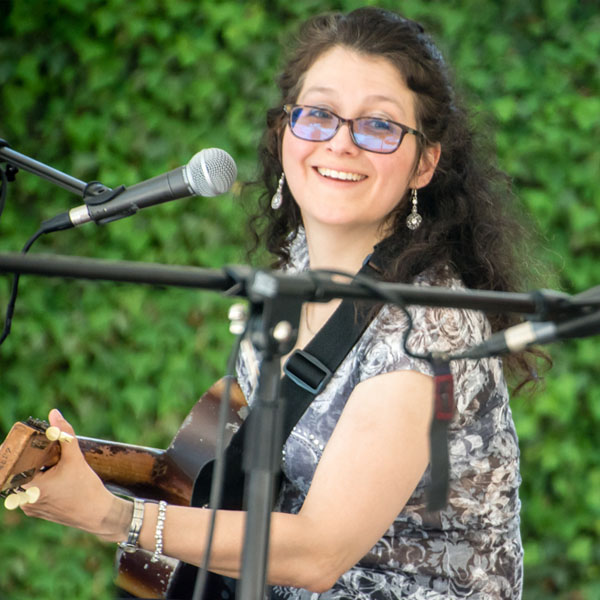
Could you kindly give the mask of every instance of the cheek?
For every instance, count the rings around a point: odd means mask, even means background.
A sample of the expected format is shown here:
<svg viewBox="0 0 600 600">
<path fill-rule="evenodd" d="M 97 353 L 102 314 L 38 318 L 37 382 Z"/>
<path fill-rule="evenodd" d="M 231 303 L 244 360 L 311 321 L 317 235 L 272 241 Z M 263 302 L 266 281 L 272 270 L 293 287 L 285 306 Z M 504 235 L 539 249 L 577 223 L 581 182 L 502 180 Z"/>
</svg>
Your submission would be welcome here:
<svg viewBox="0 0 600 600">
<path fill-rule="evenodd" d="M 393 210 L 396 206 L 404 202 L 411 186 L 412 161 L 407 159 L 403 159 L 383 163 L 379 165 L 378 172 L 378 188 L 375 195 L 378 199 L 378 202 L 383 210 L 389 211 Z"/>
<path fill-rule="evenodd" d="M 282 162 L 285 170 L 287 171 L 287 168 L 297 168 L 299 164 L 310 152 L 312 144 L 294 137 L 286 126 L 283 137 L 282 144 Z"/>
<path fill-rule="evenodd" d="M 282 156 L 282 164 L 283 168 L 286 173 L 291 166 L 292 161 L 294 154 L 293 141 L 293 137 L 290 133 L 287 127 L 284 131 L 281 148 Z"/>
<path fill-rule="evenodd" d="M 405 149 L 401 148 L 395 154 L 387 155 L 381 155 L 378 171 L 386 182 L 391 186 L 395 186 L 398 188 L 404 188 L 409 187 L 414 178 L 415 170 L 415 154 L 408 148 Z"/>
<path fill-rule="evenodd" d="M 295 137 L 286 129 L 282 142 L 282 165 L 286 176 L 286 180 L 293 195 L 297 197 L 294 192 L 302 189 L 307 173 L 306 160 L 314 150 L 314 144 L 299 139 Z"/>
</svg>

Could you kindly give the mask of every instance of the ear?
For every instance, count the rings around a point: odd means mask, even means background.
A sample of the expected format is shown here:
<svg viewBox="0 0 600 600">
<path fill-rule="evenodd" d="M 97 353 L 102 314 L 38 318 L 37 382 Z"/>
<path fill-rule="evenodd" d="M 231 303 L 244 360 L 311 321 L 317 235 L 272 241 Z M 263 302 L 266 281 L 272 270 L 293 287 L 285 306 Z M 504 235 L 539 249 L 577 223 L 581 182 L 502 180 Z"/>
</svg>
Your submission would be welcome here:
<svg viewBox="0 0 600 600">
<path fill-rule="evenodd" d="M 417 170 L 411 182 L 410 187 L 415 188 L 421 188 L 427 185 L 433 176 L 441 155 L 441 145 L 439 142 L 426 147 L 421 156 Z"/>
</svg>

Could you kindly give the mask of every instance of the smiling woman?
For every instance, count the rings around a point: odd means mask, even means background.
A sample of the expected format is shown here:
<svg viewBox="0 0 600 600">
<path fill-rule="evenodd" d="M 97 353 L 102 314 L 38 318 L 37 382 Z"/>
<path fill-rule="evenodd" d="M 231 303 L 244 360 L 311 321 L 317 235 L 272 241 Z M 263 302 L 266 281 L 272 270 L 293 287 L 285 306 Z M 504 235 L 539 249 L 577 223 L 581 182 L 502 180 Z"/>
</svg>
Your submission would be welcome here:
<svg viewBox="0 0 600 600">
<path fill-rule="evenodd" d="M 428 431 L 432 416 L 432 367 L 414 355 L 433 351 L 455 353 L 480 342 L 505 321 L 472 311 L 417 307 L 411 310 L 413 327 L 407 348 L 403 342 L 409 321 L 398 307 L 384 306 L 370 312 L 363 331 L 326 385 L 318 391 L 282 447 L 282 482 L 272 515 L 268 567 L 269 596 L 274 599 L 305 600 L 312 599 L 435 600 L 472 597 L 513 600 L 521 596 L 522 551 L 519 532 L 518 450 L 501 360 L 493 359 L 453 362 L 457 409 L 448 431 L 451 466 L 448 504 L 434 514 L 426 509 L 425 493 L 431 481 Z M 267 248 L 276 256 L 278 266 L 290 272 L 324 267 L 353 274 L 362 269 L 382 279 L 425 285 L 513 290 L 516 271 L 511 236 L 518 236 L 518 227 L 502 213 L 510 199 L 493 187 L 501 178 L 475 149 L 462 109 L 455 97 L 443 59 L 420 25 L 389 11 L 368 8 L 311 19 L 300 32 L 299 41 L 280 78 L 281 99 L 269 113 L 261 154 L 265 191 L 261 198 Z M 88 467 L 77 444 L 63 444 L 61 461 L 32 481 L 40 491 L 38 501 L 21 505 L 25 513 L 91 532 L 102 539 L 166 555 L 197 566 L 203 563 L 210 512 L 205 508 L 129 500 L 112 495 Z M 228 578 L 226 586 L 240 576 L 245 511 L 219 509 L 208 569 Z M 336 319 L 342 310 L 338 302 L 308 305 L 300 320 L 295 350 L 303 348 Z M 239 384 L 252 410 L 256 395 L 257 355 L 252 348 L 244 348 L 237 366 Z M 51 425 L 73 436 L 73 429 L 57 410 L 50 413 Z M 191 597 L 192 588 L 179 589 L 176 598 Z M 345 333 L 339 326 L 335 333 L 333 347 Z M 285 372 L 284 385 L 297 385 Z"/>
<path fill-rule="evenodd" d="M 291 111 L 289 125 L 284 131 L 282 145 L 283 170 L 290 190 L 302 214 L 302 221 L 310 243 L 312 268 L 333 267 L 320 255 L 320 249 L 339 260 L 343 255 L 345 264 L 336 266 L 355 273 L 374 244 L 388 235 L 385 225 L 391 212 L 408 197 L 408 190 L 424 187 L 432 177 L 440 152 L 440 143 L 429 145 L 420 154 L 416 135 L 405 136 L 406 127 L 395 123 L 406 122 L 411 131 L 416 132 L 415 96 L 413 92 L 408 89 L 396 67 L 383 57 L 362 54 L 344 46 L 336 46 L 323 53 L 306 73 L 297 99 L 299 103 L 319 107 L 322 112 L 316 112 L 321 121 L 337 120 L 337 126 L 326 135 L 312 124 L 311 129 L 320 133 L 320 138 L 301 136 L 298 121 L 305 111 Z M 318 230 L 325 235 L 330 244 L 314 238 Z M 334 239 L 328 228 L 337 225 L 335 242 L 339 247 L 333 248 Z M 382 152 L 383 143 L 390 136 L 394 142 Z M 345 124 L 332 111 L 346 115 Z M 314 122 L 315 108 L 308 115 Z M 373 134 L 375 128 L 382 133 Z"/>
</svg>

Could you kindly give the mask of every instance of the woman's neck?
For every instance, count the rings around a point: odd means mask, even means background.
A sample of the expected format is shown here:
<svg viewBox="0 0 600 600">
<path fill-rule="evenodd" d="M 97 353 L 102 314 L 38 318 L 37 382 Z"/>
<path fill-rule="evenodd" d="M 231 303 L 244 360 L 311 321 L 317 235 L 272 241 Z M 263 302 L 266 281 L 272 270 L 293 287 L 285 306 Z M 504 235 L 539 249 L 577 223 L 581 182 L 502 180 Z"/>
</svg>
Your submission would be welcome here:
<svg viewBox="0 0 600 600">
<path fill-rule="evenodd" d="M 359 230 L 343 228 L 336 229 L 332 228 L 308 227 L 306 231 L 307 244 L 311 269 L 322 269 L 337 270 L 355 274 L 361 267 L 366 257 L 372 252 L 374 247 L 381 239 L 372 231 L 363 229 Z"/>
</svg>

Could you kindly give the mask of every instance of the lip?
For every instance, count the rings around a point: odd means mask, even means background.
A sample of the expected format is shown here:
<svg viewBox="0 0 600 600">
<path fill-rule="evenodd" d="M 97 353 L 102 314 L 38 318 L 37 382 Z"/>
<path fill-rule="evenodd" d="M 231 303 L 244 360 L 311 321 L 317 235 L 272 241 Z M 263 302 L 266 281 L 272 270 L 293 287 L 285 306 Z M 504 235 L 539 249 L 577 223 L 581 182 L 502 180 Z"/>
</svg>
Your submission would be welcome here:
<svg viewBox="0 0 600 600">
<path fill-rule="evenodd" d="M 368 176 L 357 171 L 346 168 L 340 168 L 320 166 L 314 166 L 313 169 L 317 175 L 321 178 L 331 182 L 355 184 L 366 180 Z M 342 175 L 340 178 L 333 175 L 338 174 Z M 330 173 L 326 175 L 324 172 Z"/>
</svg>

